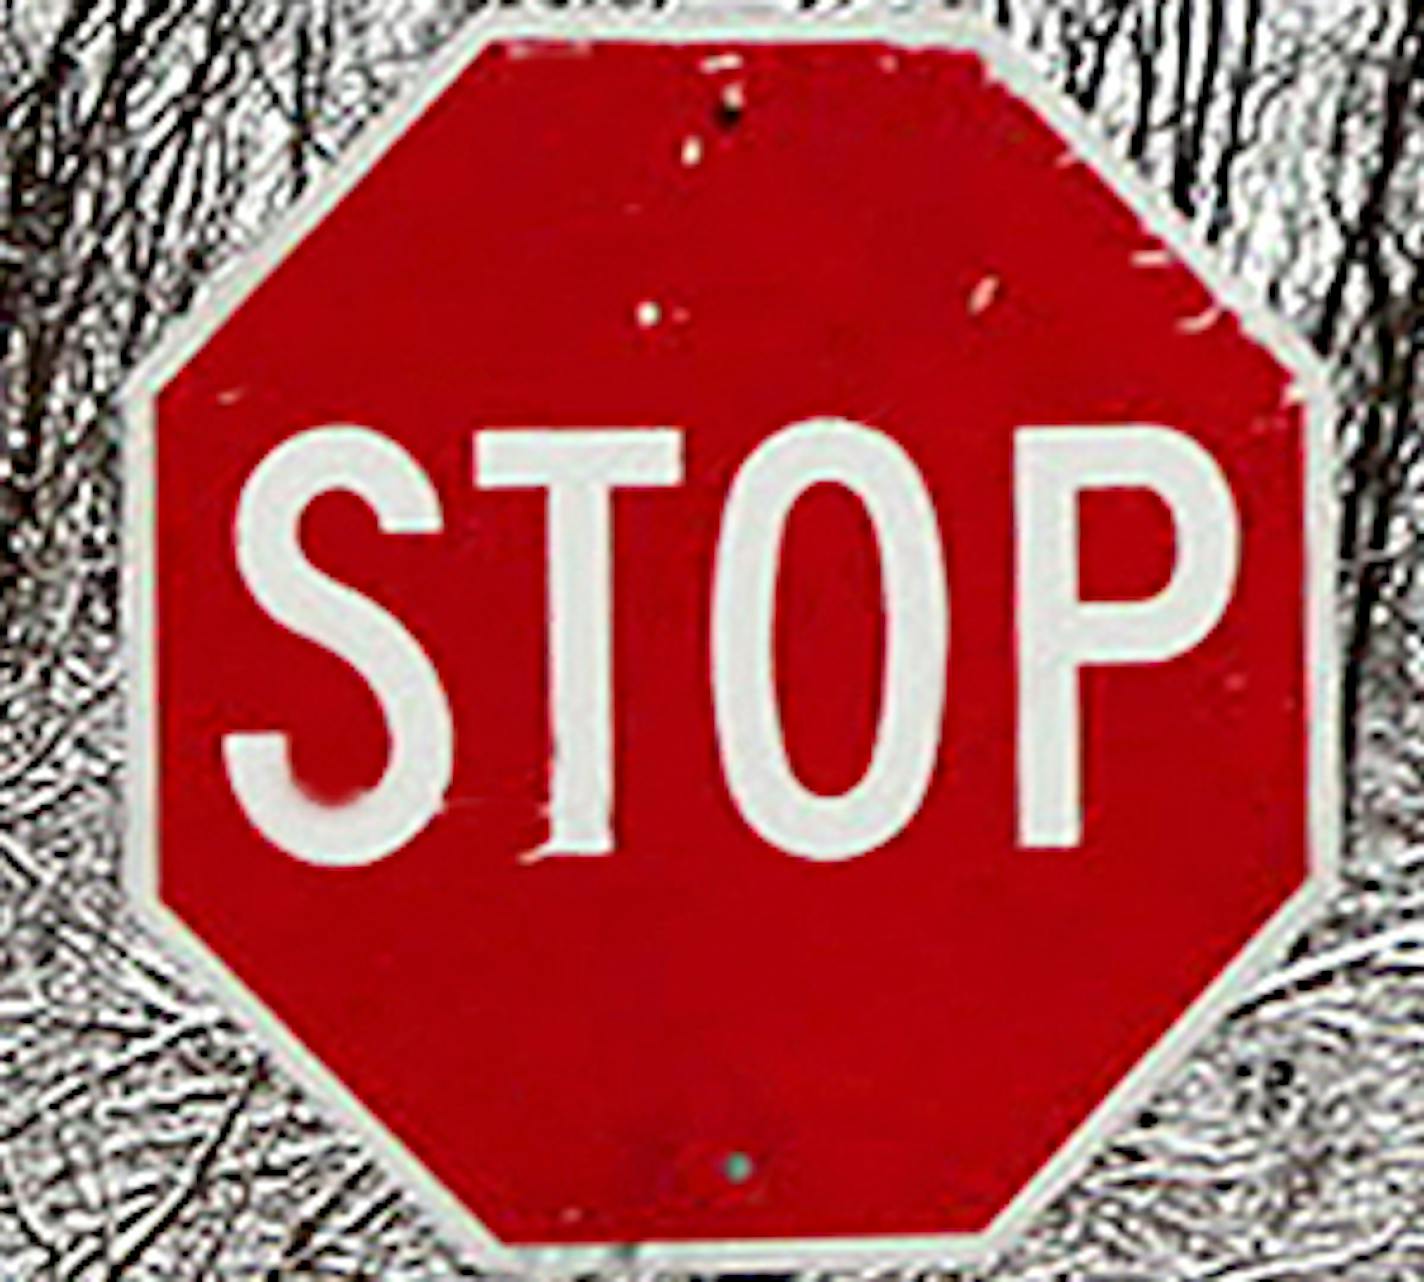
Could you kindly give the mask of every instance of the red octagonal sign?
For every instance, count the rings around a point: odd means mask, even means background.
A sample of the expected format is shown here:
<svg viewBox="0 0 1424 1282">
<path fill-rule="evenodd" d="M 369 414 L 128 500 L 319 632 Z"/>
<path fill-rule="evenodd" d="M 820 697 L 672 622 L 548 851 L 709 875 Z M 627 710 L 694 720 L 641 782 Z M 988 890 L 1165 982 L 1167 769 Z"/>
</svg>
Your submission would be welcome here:
<svg viewBox="0 0 1424 1282">
<path fill-rule="evenodd" d="M 950 1258 L 994 1244 L 1052 1194 L 1286 938 L 1330 874 L 1333 724 L 1323 426 L 1307 357 L 1223 280 L 991 37 L 888 14 L 849 25 L 615 19 L 486 25 L 452 55 L 423 98 L 365 143 L 218 303 L 141 375 L 131 464 L 134 884 L 148 912 L 282 1047 L 293 1069 L 345 1112 L 480 1245 L 564 1264 L 638 1243 L 657 1259 L 826 1262 L 853 1248 Z"/>
</svg>

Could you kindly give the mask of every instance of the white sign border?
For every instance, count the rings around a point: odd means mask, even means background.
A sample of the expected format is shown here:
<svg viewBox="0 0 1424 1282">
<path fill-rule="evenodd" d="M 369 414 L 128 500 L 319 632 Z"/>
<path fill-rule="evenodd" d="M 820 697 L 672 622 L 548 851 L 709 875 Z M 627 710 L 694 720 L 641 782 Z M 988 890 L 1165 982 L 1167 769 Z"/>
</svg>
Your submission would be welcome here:
<svg viewBox="0 0 1424 1282">
<path fill-rule="evenodd" d="M 1196 244 L 1176 212 L 1111 153 L 1062 96 L 988 22 L 956 12 L 872 2 L 839 14 L 791 14 L 760 10 L 504 12 L 475 16 L 419 76 L 419 84 L 363 133 L 342 158 L 132 374 L 121 401 L 127 428 L 123 468 L 125 490 L 122 630 L 128 684 L 125 881 L 140 918 L 248 1022 L 286 1071 L 362 1136 L 389 1172 L 435 1213 L 437 1226 L 486 1268 L 559 1277 L 598 1271 L 643 1277 L 659 1272 L 824 1270 L 939 1266 L 962 1268 L 1009 1248 L 1232 1009 L 1278 964 L 1285 949 L 1321 908 L 1337 884 L 1340 846 L 1339 673 L 1334 567 L 1337 506 L 1333 482 L 1332 398 L 1327 378 L 1308 345 Z M 519 39 L 604 40 L 715 43 L 874 41 L 909 48 L 939 47 L 977 53 L 989 75 L 1031 106 L 1140 220 L 1239 320 L 1243 330 L 1290 372 L 1306 409 L 1307 664 L 1310 671 L 1308 813 L 1312 865 L 1307 881 L 982 1233 L 933 1236 L 507 1248 L 371 1113 L 162 901 L 158 892 L 155 679 L 153 408 L 159 391 L 481 52 L 494 42 Z"/>
</svg>

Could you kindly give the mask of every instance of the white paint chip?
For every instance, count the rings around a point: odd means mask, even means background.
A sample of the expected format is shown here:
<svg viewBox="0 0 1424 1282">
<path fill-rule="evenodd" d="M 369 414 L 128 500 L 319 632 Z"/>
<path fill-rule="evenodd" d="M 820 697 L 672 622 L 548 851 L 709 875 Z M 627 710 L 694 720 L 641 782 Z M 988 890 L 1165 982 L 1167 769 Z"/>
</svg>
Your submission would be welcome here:
<svg viewBox="0 0 1424 1282">
<path fill-rule="evenodd" d="M 1191 335 L 1201 334 L 1208 330 L 1220 320 L 1223 314 L 1221 306 L 1213 304 L 1197 315 L 1185 318 L 1178 322 L 1177 328 L 1180 333 Z"/>
<path fill-rule="evenodd" d="M 594 46 L 592 40 L 576 39 L 553 41 L 536 39 L 530 40 L 510 40 L 506 46 L 508 58 L 512 61 L 588 58 L 593 52 Z"/>
<path fill-rule="evenodd" d="M 662 319 L 662 308 L 655 300 L 644 300 L 639 302 L 635 310 L 635 317 L 637 325 L 643 329 L 650 329 L 658 325 Z"/>
<path fill-rule="evenodd" d="M 705 150 L 704 144 L 701 138 L 695 135 L 690 135 L 683 140 L 680 156 L 682 164 L 687 167 L 694 167 L 700 164 L 704 158 Z"/>
<path fill-rule="evenodd" d="M 971 315 L 979 315 L 986 311 L 997 299 L 1001 286 L 1001 282 L 998 276 L 990 274 L 979 280 L 971 291 L 968 300 L 968 310 Z"/>
<path fill-rule="evenodd" d="M 738 54 L 730 52 L 708 56 L 700 62 L 701 71 L 708 74 L 715 74 L 725 71 L 734 71 L 740 69 L 743 65 L 743 58 Z"/>
</svg>

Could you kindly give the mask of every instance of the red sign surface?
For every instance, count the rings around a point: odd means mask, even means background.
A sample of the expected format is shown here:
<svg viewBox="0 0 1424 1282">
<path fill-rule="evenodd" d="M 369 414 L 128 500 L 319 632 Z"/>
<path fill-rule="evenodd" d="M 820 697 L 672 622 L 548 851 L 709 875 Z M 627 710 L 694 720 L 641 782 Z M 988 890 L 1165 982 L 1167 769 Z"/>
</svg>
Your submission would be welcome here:
<svg viewBox="0 0 1424 1282">
<path fill-rule="evenodd" d="M 933 1247 L 970 1242 L 1043 1198 L 1185 1047 L 1193 1007 L 1201 1024 L 1281 937 L 1322 875 L 1329 701 L 1315 497 L 1320 465 L 1296 350 L 1243 310 L 1102 167 L 993 48 L 820 37 L 662 39 L 656 29 L 604 44 L 492 42 L 346 171 L 271 253 L 143 382 L 151 430 L 134 454 L 140 894 L 301 1054 L 494 1240 L 513 1246 L 927 1239 Z"/>
</svg>

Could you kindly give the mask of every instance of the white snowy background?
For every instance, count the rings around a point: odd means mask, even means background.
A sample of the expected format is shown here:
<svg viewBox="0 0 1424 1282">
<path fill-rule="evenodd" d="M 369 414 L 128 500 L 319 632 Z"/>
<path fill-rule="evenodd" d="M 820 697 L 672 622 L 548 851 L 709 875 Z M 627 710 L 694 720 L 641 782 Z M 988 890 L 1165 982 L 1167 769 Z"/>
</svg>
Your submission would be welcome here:
<svg viewBox="0 0 1424 1282">
<path fill-rule="evenodd" d="M 119 882 L 122 685 L 116 627 L 119 440 L 111 398 L 128 368 L 407 85 L 451 34 L 496 0 L 0 0 L 0 1096 L 0 1280 L 444 1279 L 477 1274 L 349 1135 L 318 1114 L 249 1037 L 130 919 Z M 1424 583 L 1421 351 L 1424 346 L 1424 0 L 986 0 L 982 7 L 1251 286 L 1323 353 L 1338 386 L 1348 817 L 1345 888 L 1329 911 L 1012 1253 L 965 1278 L 1173 1282 L 1424 1278 Z M 799 8 L 812 23 L 834 0 Z"/>
</svg>

